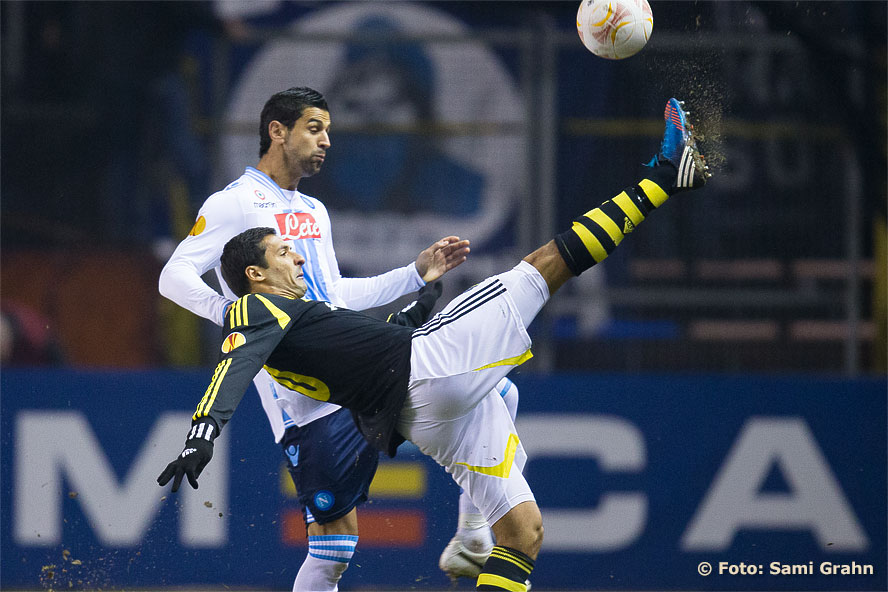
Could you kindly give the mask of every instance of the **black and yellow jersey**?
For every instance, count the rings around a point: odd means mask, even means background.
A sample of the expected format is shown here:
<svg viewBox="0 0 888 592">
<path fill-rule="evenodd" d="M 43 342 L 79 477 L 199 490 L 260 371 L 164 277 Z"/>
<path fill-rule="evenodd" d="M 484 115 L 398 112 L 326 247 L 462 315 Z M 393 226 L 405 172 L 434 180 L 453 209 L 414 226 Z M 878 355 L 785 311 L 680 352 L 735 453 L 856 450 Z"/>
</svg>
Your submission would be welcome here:
<svg viewBox="0 0 888 592">
<path fill-rule="evenodd" d="M 210 416 L 221 429 L 230 418 L 257 372 L 264 367 L 277 382 L 303 395 L 350 409 L 360 430 L 373 445 L 392 456 L 403 438 L 394 434 L 394 427 L 407 394 L 413 328 L 384 322 L 361 313 L 334 306 L 328 302 L 292 299 L 280 295 L 248 294 L 234 303 L 226 318 L 221 360 L 193 418 Z"/>
</svg>

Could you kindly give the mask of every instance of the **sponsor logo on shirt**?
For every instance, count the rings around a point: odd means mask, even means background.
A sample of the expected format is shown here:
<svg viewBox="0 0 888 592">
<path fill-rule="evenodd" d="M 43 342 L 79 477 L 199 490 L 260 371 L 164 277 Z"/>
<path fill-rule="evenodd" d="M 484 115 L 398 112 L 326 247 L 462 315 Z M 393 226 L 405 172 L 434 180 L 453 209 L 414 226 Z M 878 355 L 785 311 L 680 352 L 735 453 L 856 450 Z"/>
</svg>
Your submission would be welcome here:
<svg viewBox="0 0 888 592">
<path fill-rule="evenodd" d="M 200 234 L 205 230 L 206 226 L 206 219 L 202 215 L 197 218 L 195 223 L 189 232 L 188 236 L 196 236 Z"/>
<path fill-rule="evenodd" d="M 321 234 L 319 225 L 311 214 L 307 213 L 279 213 L 275 215 L 281 239 L 286 240 L 315 239 L 321 239 Z"/>
<path fill-rule="evenodd" d="M 222 352 L 226 354 L 230 352 L 234 349 L 244 344 L 246 340 L 243 334 L 239 332 L 233 332 L 226 337 L 223 343 L 221 348 Z"/>
</svg>

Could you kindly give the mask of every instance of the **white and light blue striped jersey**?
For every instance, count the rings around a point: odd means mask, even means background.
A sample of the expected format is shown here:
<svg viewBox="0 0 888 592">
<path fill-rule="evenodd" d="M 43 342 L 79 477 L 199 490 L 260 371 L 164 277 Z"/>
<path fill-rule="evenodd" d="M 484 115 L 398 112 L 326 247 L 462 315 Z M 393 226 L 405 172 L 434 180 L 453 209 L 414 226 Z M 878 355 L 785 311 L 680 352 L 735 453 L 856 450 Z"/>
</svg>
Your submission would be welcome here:
<svg viewBox="0 0 888 592">
<path fill-rule="evenodd" d="M 424 285 L 413 263 L 377 276 L 366 278 L 342 278 L 334 251 L 329 214 L 323 203 L 299 192 L 282 189 L 262 171 L 248 166 L 242 176 L 208 198 L 200 208 L 197 219 L 189 234 L 178 246 L 161 272 L 159 286 L 162 295 L 192 312 L 221 325 L 225 309 L 236 297 L 221 277 L 220 258 L 225 242 L 250 227 L 271 226 L 297 252 L 305 258 L 304 273 L 308 298 L 329 301 L 336 305 L 361 310 L 385 304 Z M 276 402 L 275 389 L 283 389 L 262 371 L 254 381 L 277 440 L 281 439 L 284 430 L 291 425 L 303 425 L 335 411 L 338 406 L 299 396 L 299 409 L 295 411 L 289 405 L 290 415 L 284 414 Z M 219 293 L 204 282 L 200 276 L 215 268 L 223 294 Z"/>
</svg>

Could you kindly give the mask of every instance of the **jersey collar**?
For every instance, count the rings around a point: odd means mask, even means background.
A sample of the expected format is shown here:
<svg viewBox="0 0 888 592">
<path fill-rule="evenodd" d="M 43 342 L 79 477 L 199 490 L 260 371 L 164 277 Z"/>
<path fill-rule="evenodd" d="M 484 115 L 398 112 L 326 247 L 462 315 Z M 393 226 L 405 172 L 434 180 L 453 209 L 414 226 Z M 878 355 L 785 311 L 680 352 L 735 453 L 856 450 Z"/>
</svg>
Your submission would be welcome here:
<svg viewBox="0 0 888 592">
<path fill-rule="evenodd" d="M 244 174 L 249 177 L 272 192 L 288 209 L 293 209 L 296 198 L 301 198 L 301 201 L 312 209 L 316 206 L 298 190 L 294 192 L 292 197 L 288 197 L 283 191 L 278 184 L 273 181 L 270 177 L 263 172 L 253 167 L 247 166 Z"/>
</svg>

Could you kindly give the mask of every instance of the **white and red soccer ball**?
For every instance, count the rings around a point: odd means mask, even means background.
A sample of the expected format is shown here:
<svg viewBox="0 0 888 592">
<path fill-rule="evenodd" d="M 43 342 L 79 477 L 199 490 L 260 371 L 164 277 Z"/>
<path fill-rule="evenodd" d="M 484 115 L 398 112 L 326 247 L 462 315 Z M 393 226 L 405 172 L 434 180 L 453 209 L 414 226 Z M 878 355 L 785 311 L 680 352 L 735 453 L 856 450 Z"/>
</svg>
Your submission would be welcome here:
<svg viewBox="0 0 888 592">
<path fill-rule="evenodd" d="M 653 23 L 652 12 L 647 0 L 582 0 L 577 13 L 577 31 L 584 45 L 595 55 L 609 59 L 624 59 L 636 54 L 645 46 L 652 32 Z"/>
</svg>

